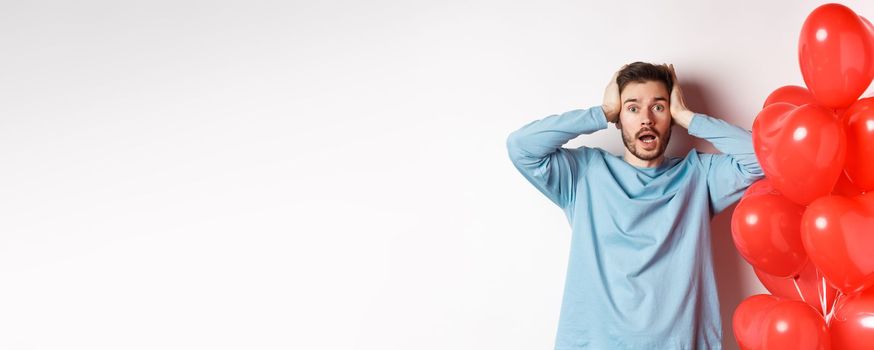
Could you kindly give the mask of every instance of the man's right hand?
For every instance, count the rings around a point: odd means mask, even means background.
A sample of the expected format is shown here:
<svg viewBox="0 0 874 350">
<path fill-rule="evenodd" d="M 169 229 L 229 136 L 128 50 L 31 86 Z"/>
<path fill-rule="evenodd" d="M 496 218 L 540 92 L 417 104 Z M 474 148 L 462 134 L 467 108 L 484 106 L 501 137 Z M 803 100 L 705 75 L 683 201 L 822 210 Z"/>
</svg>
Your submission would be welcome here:
<svg viewBox="0 0 874 350">
<path fill-rule="evenodd" d="M 619 120 L 619 114 L 621 109 L 620 94 L 617 79 L 619 72 L 628 65 L 625 65 L 614 73 L 614 74 L 605 90 L 602 108 L 608 122 L 613 123 L 617 123 Z"/>
</svg>

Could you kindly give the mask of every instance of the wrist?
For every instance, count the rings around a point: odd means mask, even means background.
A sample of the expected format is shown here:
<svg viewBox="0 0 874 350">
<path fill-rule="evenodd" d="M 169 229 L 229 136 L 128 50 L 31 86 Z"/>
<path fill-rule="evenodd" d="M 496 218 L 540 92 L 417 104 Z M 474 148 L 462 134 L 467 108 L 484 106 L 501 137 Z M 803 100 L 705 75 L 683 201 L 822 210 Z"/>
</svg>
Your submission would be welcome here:
<svg viewBox="0 0 874 350">
<path fill-rule="evenodd" d="M 674 114 L 672 114 L 674 119 L 677 124 L 679 124 L 688 130 L 688 128 L 694 115 L 694 112 L 687 109 L 678 112 Z"/>
<path fill-rule="evenodd" d="M 601 107 L 608 122 L 615 122 L 616 118 L 618 115 L 618 110 L 612 109 L 609 105 L 605 104 L 604 103 Z"/>
</svg>

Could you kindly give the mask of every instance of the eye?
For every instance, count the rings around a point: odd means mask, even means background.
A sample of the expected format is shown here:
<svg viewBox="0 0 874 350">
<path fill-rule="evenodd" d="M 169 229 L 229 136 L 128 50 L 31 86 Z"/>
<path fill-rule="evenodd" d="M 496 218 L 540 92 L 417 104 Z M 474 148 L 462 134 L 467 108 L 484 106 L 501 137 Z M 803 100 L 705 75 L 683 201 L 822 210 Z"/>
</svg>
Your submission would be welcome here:
<svg viewBox="0 0 874 350">
<path fill-rule="evenodd" d="M 638 107 L 636 106 L 630 106 L 629 105 L 628 110 L 633 113 L 637 113 L 638 111 Z"/>
<path fill-rule="evenodd" d="M 664 110 L 664 106 L 660 105 L 655 105 L 653 108 L 654 110 L 658 112 L 662 112 Z"/>
</svg>

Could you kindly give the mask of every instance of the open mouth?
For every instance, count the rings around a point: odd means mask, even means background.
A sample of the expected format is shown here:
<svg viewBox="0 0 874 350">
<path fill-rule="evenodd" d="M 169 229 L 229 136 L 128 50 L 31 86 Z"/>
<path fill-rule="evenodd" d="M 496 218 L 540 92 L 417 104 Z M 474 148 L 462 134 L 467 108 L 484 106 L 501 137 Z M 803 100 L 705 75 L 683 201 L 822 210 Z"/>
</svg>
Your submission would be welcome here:
<svg viewBox="0 0 874 350">
<path fill-rule="evenodd" d="M 644 148 L 650 149 L 655 147 L 658 138 L 654 133 L 650 132 L 643 132 L 638 138 L 639 141 L 643 144 Z"/>
</svg>

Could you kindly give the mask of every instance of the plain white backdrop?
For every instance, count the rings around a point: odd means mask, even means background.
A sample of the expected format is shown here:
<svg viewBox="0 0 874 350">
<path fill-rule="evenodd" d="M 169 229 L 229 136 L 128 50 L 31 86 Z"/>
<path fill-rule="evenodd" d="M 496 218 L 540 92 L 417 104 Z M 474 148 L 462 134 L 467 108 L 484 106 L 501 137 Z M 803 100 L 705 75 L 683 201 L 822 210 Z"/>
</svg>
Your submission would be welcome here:
<svg viewBox="0 0 874 350">
<path fill-rule="evenodd" d="M 0 349 L 548 349 L 553 346 L 571 232 L 562 212 L 525 181 L 508 160 L 504 143 L 508 133 L 537 118 L 600 104 L 604 87 L 617 67 L 636 60 L 674 64 L 692 108 L 749 129 L 768 92 L 784 84 L 803 84 L 797 61 L 797 42 L 803 20 L 820 1 L 499 1 L 495 0 L 383 1 L 4 1 L 0 6 L 0 324 Z M 736 349 L 731 332 L 731 311 L 745 296 L 763 291 L 748 265 L 737 254 L 730 238 L 730 209 L 713 220 L 726 349 Z M 569 147 L 587 144 L 622 153 L 620 134 L 613 128 L 573 140 Z M 683 128 L 675 129 L 670 154 L 683 154 L 690 146 L 713 152 L 711 145 L 689 138 Z M 862 16 L 874 17 L 874 2 L 844 1 Z"/>
</svg>

